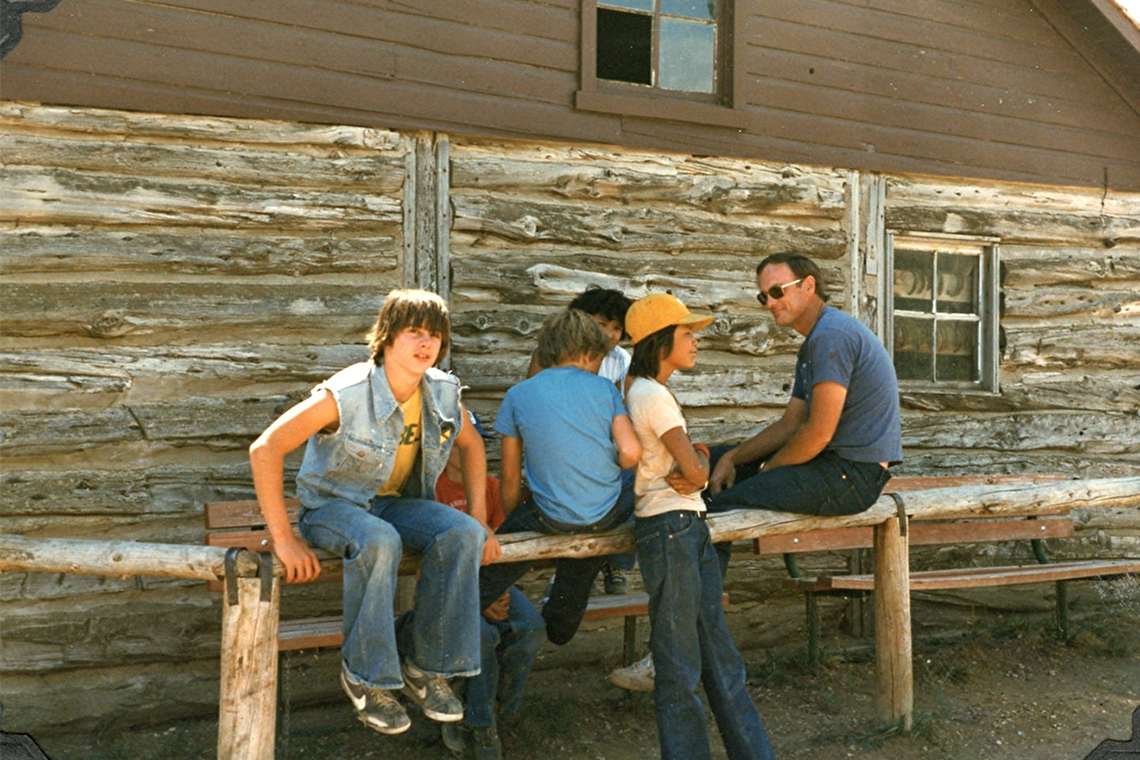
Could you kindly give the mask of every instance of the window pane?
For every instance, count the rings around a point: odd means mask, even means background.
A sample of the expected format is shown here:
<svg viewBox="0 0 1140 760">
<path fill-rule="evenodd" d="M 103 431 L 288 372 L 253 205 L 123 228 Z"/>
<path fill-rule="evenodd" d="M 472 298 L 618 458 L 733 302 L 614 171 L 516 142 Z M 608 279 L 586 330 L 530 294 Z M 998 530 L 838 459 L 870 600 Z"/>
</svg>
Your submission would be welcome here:
<svg viewBox="0 0 1140 760">
<path fill-rule="evenodd" d="M 622 8 L 647 12 L 652 14 L 653 10 L 654 0 L 598 0 L 597 5 L 601 7 Z"/>
<path fill-rule="evenodd" d="M 901 380 L 932 380 L 932 370 L 933 320 L 917 318 L 896 316 L 894 323 L 894 360 L 897 378 Z"/>
<path fill-rule="evenodd" d="M 710 21 L 715 19 L 715 0 L 661 0 L 660 10 L 664 14 L 680 16 Z"/>
<path fill-rule="evenodd" d="M 978 256 L 942 253 L 938 254 L 938 311 L 944 313 L 957 313 L 978 314 L 979 310 L 978 291 L 977 293 L 979 260 Z"/>
<path fill-rule="evenodd" d="M 978 343 L 979 322 L 950 321 L 942 320 L 937 323 L 937 332 L 936 381 L 960 381 L 979 382 Z"/>
<path fill-rule="evenodd" d="M 894 305 L 896 309 L 929 313 L 933 312 L 932 290 L 933 286 L 933 254 L 928 252 L 896 249 L 894 261 Z"/>
<path fill-rule="evenodd" d="M 600 78 L 642 84 L 651 84 L 651 70 L 652 16 L 597 8 L 597 31 L 596 76 Z"/>
<path fill-rule="evenodd" d="M 662 17 L 660 24 L 659 86 L 665 89 L 695 92 L 713 92 L 714 80 L 715 26 Z"/>
</svg>

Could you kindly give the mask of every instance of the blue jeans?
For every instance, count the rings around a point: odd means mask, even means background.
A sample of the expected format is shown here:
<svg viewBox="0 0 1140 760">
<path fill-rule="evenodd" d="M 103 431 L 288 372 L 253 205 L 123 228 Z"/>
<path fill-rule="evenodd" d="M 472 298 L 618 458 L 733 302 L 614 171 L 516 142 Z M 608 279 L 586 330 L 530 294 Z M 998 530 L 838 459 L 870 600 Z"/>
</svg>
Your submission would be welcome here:
<svg viewBox="0 0 1140 760">
<path fill-rule="evenodd" d="M 889 471 L 877 463 L 858 462 L 845 459 L 826 449 L 813 459 L 798 465 L 782 466 L 766 472 L 758 472 L 759 461 L 736 467 L 736 483 L 730 488 L 706 499 L 709 511 L 714 513 L 737 509 L 760 509 L 825 516 L 847 515 L 859 513 L 871 507 L 879 497 L 890 476 Z M 726 571 L 732 544 L 717 544 L 722 566 Z M 714 467 L 719 458 L 732 446 L 711 447 L 710 467 Z"/>
<path fill-rule="evenodd" d="M 465 681 L 465 723 L 475 728 L 495 725 L 494 706 L 496 699 L 503 710 L 513 712 L 518 709 L 532 666 L 545 638 L 545 621 L 522 591 L 512 586 L 509 590 L 510 599 L 507 620 L 494 622 L 481 617 L 481 672 Z"/>
<path fill-rule="evenodd" d="M 313 545 L 343 556 L 344 665 L 355 680 L 379 688 L 391 689 L 403 686 L 400 662 L 401 654 L 429 674 L 448 678 L 479 673 L 479 615 L 477 581 L 485 532 L 477 521 L 455 509 L 430 500 L 393 497 L 375 497 L 367 510 L 344 502 L 334 502 L 317 509 L 304 509 L 299 521 L 300 533 Z M 417 582 L 415 609 L 402 622 L 398 648 L 393 609 L 398 568 L 403 546 L 421 555 L 421 571 Z"/>
<path fill-rule="evenodd" d="M 607 560 L 605 556 L 581 558 L 557 558 L 555 565 L 554 585 L 542 612 L 549 641 L 559 645 L 569 642 L 577 631 L 586 608 L 594 580 Z M 562 523 L 545 516 L 533 499 L 529 498 L 513 510 L 496 532 L 500 534 L 528 531 L 540 532 L 549 535 L 600 532 L 612 529 L 629 519 L 633 508 L 633 495 L 631 490 L 622 489 L 614 505 L 604 517 L 593 524 L 581 526 Z M 479 575 L 480 610 L 484 609 L 527 573 L 533 565 L 533 560 L 510 563 L 500 563 L 484 566 Z"/>
<path fill-rule="evenodd" d="M 730 760 L 773 760 L 774 756 L 766 731 L 746 686 L 744 663 L 728 631 L 722 603 L 723 585 L 716 554 L 705 522 L 693 511 L 675 511 L 635 520 L 636 551 L 649 601 L 651 629 L 650 646 L 655 666 L 654 701 L 662 760 L 706 760 L 711 756 L 704 708 L 697 692 L 698 683 L 702 683 Z"/>
</svg>

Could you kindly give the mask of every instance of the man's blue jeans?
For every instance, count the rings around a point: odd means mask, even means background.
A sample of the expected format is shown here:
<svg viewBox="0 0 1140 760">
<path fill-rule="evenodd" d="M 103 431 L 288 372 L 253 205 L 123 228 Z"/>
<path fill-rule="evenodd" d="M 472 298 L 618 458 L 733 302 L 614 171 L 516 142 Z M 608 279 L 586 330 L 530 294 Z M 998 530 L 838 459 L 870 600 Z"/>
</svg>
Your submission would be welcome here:
<svg viewBox="0 0 1140 760">
<path fill-rule="evenodd" d="M 889 471 L 877 463 L 858 462 L 845 459 L 830 451 L 825 451 L 804 464 L 779 467 L 762 473 L 757 471 L 759 461 L 736 467 L 736 484 L 706 500 L 710 514 L 736 509 L 760 509 L 825 516 L 856 514 L 870 508 L 879 497 L 890 476 Z M 710 467 L 715 467 L 716 463 L 732 446 L 717 446 L 710 449 Z M 717 544 L 723 570 L 727 569 L 732 544 Z"/>
<path fill-rule="evenodd" d="M 554 585 L 542 611 L 549 641 L 559 645 L 569 642 L 577 631 L 586 608 L 594 580 L 607 560 L 605 556 L 581 558 L 557 558 L 555 568 Z M 542 513 L 533 498 L 529 498 L 511 512 L 496 532 L 500 534 L 529 531 L 553 535 L 562 534 L 600 532 L 612 529 L 629 519 L 633 508 L 633 493 L 623 488 L 614 505 L 604 517 L 595 523 L 582 526 L 565 524 L 551 519 Z M 533 560 L 510 563 L 498 563 L 482 567 L 479 578 L 480 610 L 484 609 L 527 573 L 533 565 Z"/>
<path fill-rule="evenodd" d="M 694 511 L 672 511 L 657 516 L 635 519 L 636 551 L 649 601 L 651 628 L 650 646 L 655 666 L 654 701 L 662 760 L 705 760 L 711 756 L 704 708 L 697 692 L 698 683 L 702 683 L 729 758 L 733 760 L 770 760 L 774 757 L 768 736 L 745 683 L 745 666 L 728 630 L 722 603 L 723 583 L 716 555 L 707 526 Z"/>
<path fill-rule="evenodd" d="M 478 674 L 480 659 L 478 642 L 480 619 L 477 583 L 485 532 L 478 522 L 455 509 L 430 500 L 393 497 L 375 497 L 367 510 L 351 504 L 335 502 L 316 509 L 304 509 L 299 521 L 300 533 L 313 545 L 344 557 L 343 603 L 345 640 L 342 649 L 343 662 L 354 680 L 379 688 L 391 689 L 403 686 L 400 662 L 401 654 L 429 674 L 447 678 Z M 397 644 L 393 609 L 398 568 L 403 546 L 422 555 L 414 612 L 402 619 L 399 649 Z"/>
<path fill-rule="evenodd" d="M 508 591 L 510 599 L 507 620 L 496 622 L 481 618 L 481 672 L 465 681 L 465 711 L 464 722 L 470 727 L 483 727 L 495 725 L 494 705 L 497 700 L 502 710 L 514 713 L 518 708 L 536 656 L 545 639 L 545 621 L 520 589 L 512 587 Z"/>
</svg>

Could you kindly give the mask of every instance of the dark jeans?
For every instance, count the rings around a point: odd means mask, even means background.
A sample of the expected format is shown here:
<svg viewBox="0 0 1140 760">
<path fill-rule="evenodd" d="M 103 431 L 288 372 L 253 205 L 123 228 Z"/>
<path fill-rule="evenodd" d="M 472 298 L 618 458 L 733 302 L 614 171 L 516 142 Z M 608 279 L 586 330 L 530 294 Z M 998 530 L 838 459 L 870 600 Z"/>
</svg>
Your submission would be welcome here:
<svg viewBox="0 0 1140 760">
<path fill-rule="evenodd" d="M 729 633 L 722 604 L 722 578 L 706 524 L 694 511 L 674 511 L 635 520 L 636 549 L 649 601 L 651 628 L 650 647 L 655 665 L 654 700 L 662 760 L 707 760 L 711 755 L 704 707 L 696 689 L 702 683 L 729 758 L 736 760 L 772 760 L 774 756 L 766 732 L 746 684 L 745 665 Z"/>
<path fill-rule="evenodd" d="M 591 589 L 595 579 L 607 560 L 606 556 L 582 558 L 557 558 L 553 588 L 541 612 L 546 624 L 547 636 L 552 643 L 561 645 L 571 640 L 578 628 L 588 603 Z M 615 528 L 630 518 L 633 508 L 633 495 L 631 490 L 623 489 L 607 515 L 593 524 L 584 526 L 570 525 L 553 520 L 543 514 L 532 498 L 528 498 L 510 514 L 496 532 L 500 534 L 531 531 L 552 535 L 562 534 L 602 532 Z M 479 579 L 480 610 L 484 609 L 530 570 L 535 561 L 512 562 L 482 566 Z"/>
<path fill-rule="evenodd" d="M 736 480 L 733 486 L 711 497 L 706 496 L 709 512 L 714 513 L 738 509 L 757 509 L 825 516 L 851 515 L 864 511 L 875 503 L 891 476 L 888 470 L 875 462 L 870 463 L 847 460 L 830 451 L 825 451 L 806 463 L 779 467 L 763 473 L 757 472 L 759 461 L 736 467 Z M 731 543 L 717 544 L 722 571 L 726 571 L 731 550 Z M 732 446 L 711 447 L 711 467 L 715 464 Z"/>
</svg>

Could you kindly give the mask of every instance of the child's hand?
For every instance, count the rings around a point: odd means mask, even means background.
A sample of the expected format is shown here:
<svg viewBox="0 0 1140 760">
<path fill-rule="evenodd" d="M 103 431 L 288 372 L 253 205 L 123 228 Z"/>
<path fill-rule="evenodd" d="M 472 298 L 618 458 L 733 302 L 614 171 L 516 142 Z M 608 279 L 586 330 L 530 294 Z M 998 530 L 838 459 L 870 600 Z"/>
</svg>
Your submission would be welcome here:
<svg viewBox="0 0 1140 760">
<path fill-rule="evenodd" d="M 314 580 L 319 576 L 321 571 L 319 561 L 315 553 L 307 542 L 293 533 L 283 541 L 275 541 L 274 548 L 274 553 L 286 568 L 285 579 L 287 583 L 302 583 Z"/>
<path fill-rule="evenodd" d="M 509 608 L 509 591 L 504 591 L 502 595 L 483 610 L 483 616 L 488 620 L 492 622 L 501 622 L 507 619 Z"/>
<path fill-rule="evenodd" d="M 675 465 L 669 473 L 664 478 L 665 482 L 675 491 L 681 495 L 689 495 L 703 490 L 703 485 L 693 484 L 682 474 L 679 468 Z"/>
<path fill-rule="evenodd" d="M 488 528 L 484 526 L 487 533 L 483 546 L 483 550 L 481 564 L 486 565 L 494 562 L 501 556 L 501 547 L 494 533 Z"/>
</svg>

